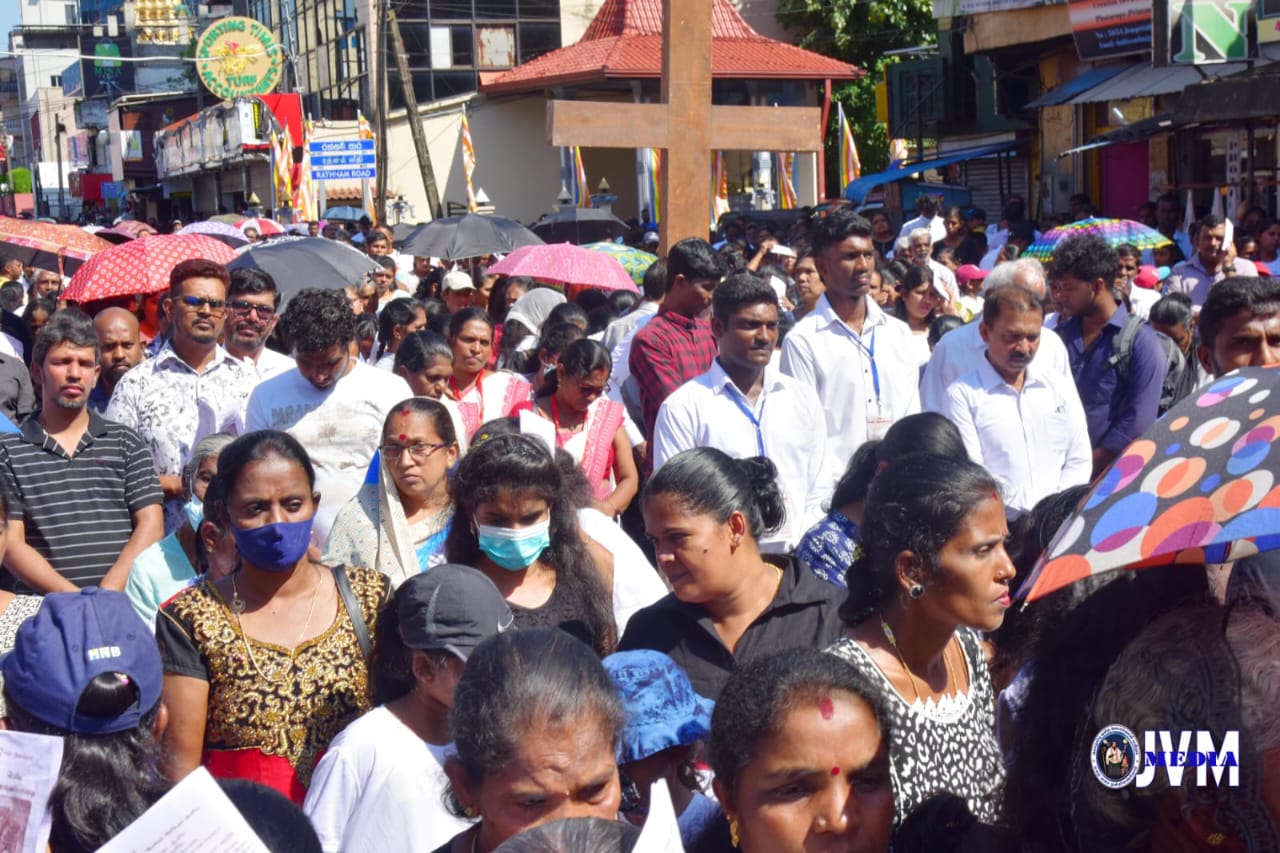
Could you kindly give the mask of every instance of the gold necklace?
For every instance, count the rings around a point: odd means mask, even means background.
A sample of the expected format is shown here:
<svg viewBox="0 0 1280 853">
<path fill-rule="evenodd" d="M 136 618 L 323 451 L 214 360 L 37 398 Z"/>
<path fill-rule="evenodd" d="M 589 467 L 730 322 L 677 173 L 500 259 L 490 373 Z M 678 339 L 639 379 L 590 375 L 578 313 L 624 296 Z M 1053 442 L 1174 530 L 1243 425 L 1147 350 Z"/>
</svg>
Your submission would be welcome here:
<svg viewBox="0 0 1280 853">
<path fill-rule="evenodd" d="M 231 578 L 233 589 L 233 596 L 229 607 L 235 619 L 237 630 L 250 662 L 254 669 L 263 680 L 272 684 L 282 683 L 285 679 L 276 677 L 268 677 L 257 661 L 248 638 L 242 627 L 240 615 L 245 608 L 245 601 L 239 596 L 236 581 L 236 573 L 232 573 Z M 283 671 L 286 675 L 293 670 L 298 650 L 306 635 L 315 609 L 322 578 L 318 573 L 307 616 L 296 644 L 289 652 L 288 665 L 280 670 L 273 670 L 274 676 L 279 676 Z"/>
<path fill-rule="evenodd" d="M 904 670 L 908 676 L 916 701 L 922 701 L 921 696 L 916 683 L 916 679 L 897 644 L 894 633 L 882 614 L 880 614 L 880 624 L 883 634 L 894 650 Z M 950 686 L 954 681 L 951 663 L 947 656 L 947 652 L 951 644 L 950 639 L 942 652 L 943 660 L 947 675 L 947 683 L 942 693 L 946 694 Z M 955 639 L 954 633 L 951 639 Z"/>
</svg>

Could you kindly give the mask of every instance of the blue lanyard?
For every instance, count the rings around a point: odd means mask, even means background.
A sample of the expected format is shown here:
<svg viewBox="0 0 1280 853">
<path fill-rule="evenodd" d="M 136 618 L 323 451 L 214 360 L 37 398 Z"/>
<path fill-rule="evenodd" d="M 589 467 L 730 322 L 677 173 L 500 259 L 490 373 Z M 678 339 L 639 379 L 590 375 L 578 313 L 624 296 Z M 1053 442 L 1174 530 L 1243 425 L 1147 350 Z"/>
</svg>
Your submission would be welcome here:
<svg viewBox="0 0 1280 853">
<path fill-rule="evenodd" d="M 761 408 L 761 417 L 757 418 L 752 409 L 740 395 L 737 389 L 730 382 L 728 393 L 730 398 L 754 426 L 756 432 L 758 455 L 762 456 L 766 455 L 762 431 L 763 402 Z"/>
<path fill-rule="evenodd" d="M 870 362 L 873 385 L 877 406 L 879 405 L 880 395 L 880 385 L 877 365 L 875 357 L 875 329 L 870 330 L 870 346 L 866 345 L 858 335 L 843 322 L 837 324 L 868 357 Z"/>
</svg>

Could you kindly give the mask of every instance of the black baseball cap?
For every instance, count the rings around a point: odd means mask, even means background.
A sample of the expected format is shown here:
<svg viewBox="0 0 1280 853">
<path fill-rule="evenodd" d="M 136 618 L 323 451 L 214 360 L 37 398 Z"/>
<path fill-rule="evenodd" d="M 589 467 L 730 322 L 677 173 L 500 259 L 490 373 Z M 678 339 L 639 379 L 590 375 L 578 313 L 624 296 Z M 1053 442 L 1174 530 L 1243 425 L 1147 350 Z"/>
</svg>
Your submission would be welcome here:
<svg viewBox="0 0 1280 853">
<path fill-rule="evenodd" d="M 512 628 L 514 616 L 499 590 L 488 577 L 476 569 L 458 564 L 443 564 L 408 579 L 396 591 L 395 600 L 401 638 L 408 648 L 420 650 L 447 650 L 465 660 L 484 639 Z"/>
</svg>

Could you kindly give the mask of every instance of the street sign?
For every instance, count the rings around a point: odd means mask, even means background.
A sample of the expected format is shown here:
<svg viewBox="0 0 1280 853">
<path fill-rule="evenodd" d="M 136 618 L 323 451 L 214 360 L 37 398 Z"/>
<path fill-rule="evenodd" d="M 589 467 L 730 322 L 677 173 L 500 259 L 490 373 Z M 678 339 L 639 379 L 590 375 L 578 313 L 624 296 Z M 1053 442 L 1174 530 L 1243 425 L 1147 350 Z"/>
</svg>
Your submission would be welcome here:
<svg viewBox="0 0 1280 853">
<path fill-rule="evenodd" d="M 312 169 L 311 173 L 312 179 L 317 181 L 328 180 L 371 179 L 376 178 L 376 168 L 371 167 L 361 167 L 338 169 Z"/>
<path fill-rule="evenodd" d="M 309 146 L 312 180 L 330 180 L 374 179 L 376 175 L 376 162 L 375 145 L 373 139 L 333 139 L 311 142 Z"/>
<path fill-rule="evenodd" d="M 319 154 L 331 154 L 373 152 L 376 146 L 373 139 L 332 139 L 331 140 L 311 141 L 309 149 L 313 156 Z"/>
<path fill-rule="evenodd" d="M 359 152 L 352 154 L 343 154 L 311 155 L 312 169 L 339 168 L 346 168 L 366 165 L 371 166 L 376 164 L 376 155 L 371 152 Z"/>
</svg>

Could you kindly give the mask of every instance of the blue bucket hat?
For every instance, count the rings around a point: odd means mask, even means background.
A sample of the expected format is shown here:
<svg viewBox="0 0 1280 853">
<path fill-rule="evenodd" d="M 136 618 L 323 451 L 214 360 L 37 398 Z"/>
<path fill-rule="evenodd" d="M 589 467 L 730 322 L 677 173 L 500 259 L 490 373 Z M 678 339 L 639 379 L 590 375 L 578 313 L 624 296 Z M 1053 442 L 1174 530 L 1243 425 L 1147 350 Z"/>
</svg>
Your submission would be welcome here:
<svg viewBox="0 0 1280 853">
<path fill-rule="evenodd" d="M 667 655 L 651 650 L 617 652 L 602 660 L 619 692 L 627 717 L 621 734 L 618 761 L 622 764 L 634 762 L 670 748 L 690 745 L 708 737 L 714 702 L 696 694 L 685 671 Z"/>
<path fill-rule="evenodd" d="M 135 729 L 161 698 L 163 667 L 156 642 L 148 626 L 139 617 L 123 593 L 91 587 L 75 592 L 47 594 L 38 612 L 19 627 L 13 650 L 0 659 L 5 691 L 25 712 L 65 732 L 93 736 Z M 105 718 L 81 714 L 76 711 L 82 694 L 92 680 L 103 673 L 117 673 L 136 684 L 140 700 L 120 715 Z"/>
</svg>

